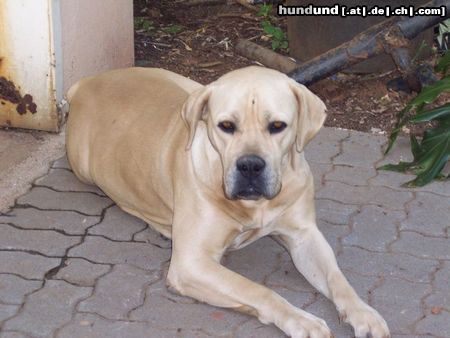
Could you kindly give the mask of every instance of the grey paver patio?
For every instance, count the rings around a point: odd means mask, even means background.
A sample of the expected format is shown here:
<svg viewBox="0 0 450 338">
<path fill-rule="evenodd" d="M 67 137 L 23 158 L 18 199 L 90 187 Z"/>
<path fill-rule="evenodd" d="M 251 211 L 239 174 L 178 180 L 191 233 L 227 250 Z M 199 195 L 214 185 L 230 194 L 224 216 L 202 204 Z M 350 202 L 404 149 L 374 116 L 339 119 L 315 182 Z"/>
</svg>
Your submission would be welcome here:
<svg viewBox="0 0 450 338">
<path fill-rule="evenodd" d="M 283 337 L 282 332 L 272 325 L 263 325 L 253 317 L 208 305 L 169 292 L 164 283 L 171 252 L 171 242 L 155 232 L 144 222 L 123 212 L 98 189 L 78 182 L 71 171 L 64 156 L 53 164 L 48 173 L 35 181 L 30 191 L 19 198 L 7 214 L 0 216 L 0 338 L 19 337 L 236 337 Z M 377 171 L 376 167 L 385 162 L 409 158 L 408 144 L 402 140 L 387 160 L 381 155 L 387 138 L 358 132 L 325 128 L 308 147 L 306 152 L 316 180 L 318 225 L 337 254 L 338 263 L 357 292 L 386 318 L 394 337 L 450 337 L 450 182 L 435 183 L 419 189 L 404 189 L 399 185 L 412 177 L 396 173 Z M 223 263 L 231 269 L 271 288 L 297 306 L 325 319 L 336 337 L 352 337 L 352 329 L 347 324 L 340 324 L 333 304 L 314 290 L 296 270 L 285 250 L 272 240 L 266 237 L 239 251 L 227 253 Z"/>
</svg>

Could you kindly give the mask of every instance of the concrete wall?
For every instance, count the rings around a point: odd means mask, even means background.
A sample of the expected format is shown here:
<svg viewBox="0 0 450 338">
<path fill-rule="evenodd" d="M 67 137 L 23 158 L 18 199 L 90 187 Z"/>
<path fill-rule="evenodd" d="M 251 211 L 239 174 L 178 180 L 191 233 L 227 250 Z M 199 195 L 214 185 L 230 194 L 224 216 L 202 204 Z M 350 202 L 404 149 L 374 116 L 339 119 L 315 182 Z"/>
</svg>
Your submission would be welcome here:
<svg viewBox="0 0 450 338">
<path fill-rule="evenodd" d="M 113 68 L 128 67 L 134 65 L 133 0 L 64 0 L 60 2 L 61 16 L 61 41 L 63 65 L 63 91 L 67 92 L 71 85 L 82 77 L 95 74 Z"/>
</svg>

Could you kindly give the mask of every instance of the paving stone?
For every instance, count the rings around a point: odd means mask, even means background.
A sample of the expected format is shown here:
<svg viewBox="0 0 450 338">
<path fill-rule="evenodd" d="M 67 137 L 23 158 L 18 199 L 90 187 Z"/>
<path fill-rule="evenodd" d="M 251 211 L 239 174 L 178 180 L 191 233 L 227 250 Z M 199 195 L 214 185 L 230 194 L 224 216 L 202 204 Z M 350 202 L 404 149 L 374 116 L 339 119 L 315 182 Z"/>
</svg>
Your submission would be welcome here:
<svg viewBox="0 0 450 338">
<path fill-rule="evenodd" d="M 196 304 L 200 302 L 190 297 L 188 297 L 180 294 L 173 290 L 169 291 L 166 284 L 167 282 L 166 280 L 167 270 L 165 269 L 164 273 L 161 274 L 162 278 L 154 283 L 147 286 L 145 291 L 146 295 L 158 295 L 166 299 L 171 302 L 181 304 Z M 130 318 L 133 311 L 137 311 L 141 307 L 137 307 L 137 308 L 130 312 Z M 140 304 L 143 305 L 145 304 Z"/>
<path fill-rule="evenodd" d="M 260 322 L 255 318 L 249 320 L 243 324 L 238 327 L 233 336 L 235 338 L 284 338 L 286 337 L 281 330 L 280 330 L 273 324 L 269 325 L 265 325 Z"/>
<path fill-rule="evenodd" d="M 343 237 L 348 234 L 349 230 L 349 227 L 340 225 L 336 225 L 328 223 L 323 221 L 319 221 L 318 223 L 318 227 L 332 248 L 335 253 L 339 251 L 340 249 L 340 244 L 339 240 Z"/>
<path fill-rule="evenodd" d="M 288 254 L 284 254 L 277 270 L 272 273 L 265 279 L 264 284 L 272 289 L 284 289 L 289 290 L 295 292 L 311 293 L 315 291 L 313 287 L 309 283 L 298 271 L 292 262 L 291 258 Z"/>
<path fill-rule="evenodd" d="M 44 187 L 35 187 L 27 194 L 21 197 L 17 201 L 17 203 L 31 205 L 40 209 L 63 210 L 73 210 L 90 215 L 101 215 L 102 210 L 113 203 L 108 197 L 101 197 L 91 193 L 73 192 L 57 192 Z"/>
<path fill-rule="evenodd" d="M 145 229 L 137 233 L 133 236 L 133 240 L 136 241 L 146 242 L 147 243 L 152 244 L 158 247 L 163 248 L 170 249 L 172 246 L 172 240 L 165 237 L 155 230 L 150 227 L 148 227 Z"/>
<path fill-rule="evenodd" d="M 248 320 L 249 316 L 230 310 L 214 307 L 204 303 L 179 301 L 175 298 L 167 295 L 166 290 L 148 289 L 146 295 L 144 304 L 130 313 L 130 320 L 145 321 L 154 326 L 167 328 L 173 330 L 180 328 L 191 331 L 200 329 L 214 336 L 220 336 L 229 334 L 242 323 Z"/>
<path fill-rule="evenodd" d="M 333 331 L 336 337 L 349 337 L 349 333 L 353 330 L 346 325 L 340 325 L 338 319 L 336 310 L 332 302 L 321 296 L 318 297 L 319 301 L 313 302 L 313 292 L 295 292 L 291 290 L 285 291 L 286 289 L 278 287 L 279 288 L 272 288 L 294 305 L 314 314 L 326 320 L 329 326 Z M 361 298 L 365 301 L 367 301 L 368 293 L 377 282 L 377 278 L 358 275 L 354 273 L 346 271 L 344 274 Z M 288 287 L 291 288 L 294 283 L 291 281 L 287 281 Z M 310 286 L 310 290 L 315 290 Z M 312 303 L 314 304 L 305 306 Z M 300 301 L 298 300 L 300 296 Z"/>
<path fill-rule="evenodd" d="M 450 227 L 450 196 L 449 198 L 427 193 L 417 193 L 415 199 L 408 204 L 409 217 L 401 223 L 401 230 L 413 230 L 427 235 L 436 236 L 445 236 L 445 229 Z"/>
<path fill-rule="evenodd" d="M 395 164 L 401 161 L 406 162 L 412 161 L 413 157 L 411 152 L 410 147 L 409 137 L 405 137 L 399 136 L 391 149 L 388 154 L 384 155 L 381 160 L 377 162 L 377 166 L 381 166 L 381 165 L 393 163 Z M 385 138 L 386 141 L 381 150 L 385 151 L 387 144 L 387 138 Z"/>
<path fill-rule="evenodd" d="M 4 274 L 0 273 L 0 303 L 14 304 L 19 305 L 23 303 L 25 295 L 34 291 L 38 289 L 42 286 L 42 281 L 27 280 L 17 276 L 9 274 Z"/>
<path fill-rule="evenodd" d="M 4 322 L 3 330 L 19 330 L 30 333 L 37 337 L 50 337 L 54 331 L 56 329 L 71 319 L 72 313 L 77 302 L 91 294 L 92 288 L 77 287 L 69 284 L 63 281 L 48 280 L 44 288 L 28 296 L 27 302 L 21 312 L 16 316 Z"/>
<path fill-rule="evenodd" d="M 394 333 L 393 335 L 391 331 L 391 337 L 396 338 L 437 338 L 436 336 L 428 335 L 420 335 L 420 336 L 416 334 L 402 334 Z M 441 338 L 443 337 L 438 337 Z"/>
<path fill-rule="evenodd" d="M 0 216 L 0 223 L 12 223 L 18 227 L 30 229 L 54 229 L 61 230 L 68 234 L 83 235 L 86 229 L 99 221 L 101 217 L 93 216 L 87 216 L 71 211 L 54 211 L 40 210 L 33 208 L 15 208 L 6 216 Z"/>
<path fill-rule="evenodd" d="M 449 239 L 443 238 L 427 237 L 417 233 L 409 232 L 402 231 L 400 237 L 392 246 L 392 250 L 395 252 L 399 252 L 408 253 L 415 256 L 420 257 L 426 258 L 445 259 L 450 260 Z"/>
<path fill-rule="evenodd" d="M 299 308 L 303 308 L 315 301 L 314 300 L 317 295 L 316 289 L 315 291 L 314 288 L 310 287 L 314 291 L 308 292 L 304 292 L 292 291 L 291 289 L 287 289 L 282 287 L 270 287 L 270 289 L 274 291 L 285 299 L 290 303 L 295 306 Z"/>
<path fill-rule="evenodd" d="M 377 170 L 377 175 L 368 181 L 370 185 L 379 186 L 383 186 L 388 187 L 395 190 L 401 191 L 412 192 L 416 189 L 407 188 L 403 188 L 401 185 L 415 178 L 416 176 L 392 171 L 382 170 Z"/>
<path fill-rule="evenodd" d="M 256 282 L 261 283 L 265 280 L 265 278 L 278 268 L 279 262 L 279 255 L 286 250 L 277 243 L 269 238 L 263 238 L 242 249 L 228 253 L 223 264 L 230 269 Z"/>
<path fill-rule="evenodd" d="M 373 251 L 385 251 L 387 247 L 397 236 L 396 224 L 406 217 L 405 212 L 403 211 L 398 211 L 386 210 L 377 206 L 369 205 L 371 206 L 364 206 L 359 214 L 355 215 L 353 219 L 353 227 L 352 232 L 342 239 L 344 245 L 351 245 L 360 246 Z"/>
<path fill-rule="evenodd" d="M 52 166 L 50 167 L 55 168 L 59 168 L 71 170 L 71 168 L 66 155 L 64 155 L 64 156 L 60 158 L 53 162 Z"/>
<path fill-rule="evenodd" d="M 422 187 L 416 188 L 415 187 L 414 191 L 423 192 L 428 192 L 440 195 L 444 196 L 443 200 L 446 201 L 445 197 L 450 197 L 450 182 L 449 180 L 443 181 L 438 181 L 436 180 Z"/>
<path fill-rule="evenodd" d="M 200 329 L 186 330 L 182 328 L 178 328 L 177 331 L 177 337 L 188 338 L 208 338 L 212 337 L 212 335 L 202 329 Z M 230 333 L 222 337 L 231 337 L 232 335 L 232 331 L 230 331 Z"/>
<path fill-rule="evenodd" d="M 375 288 L 380 284 L 380 280 L 382 277 L 367 276 L 358 274 L 350 270 L 342 270 L 344 275 L 354 289 L 358 295 L 364 302 L 369 303 L 370 295 L 371 291 Z"/>
<path fill-rule="evenodd" d="M 335 165 L 350 165 L 354 167 L 373 168 L 374 164 L 383 157 L 381 146 L 386 143 L 386 138 L 383 136 L 373 136 L 368 139 L 367 134 L 350 130 L 350 137 L 344 140 L 342 144 L 342 153 L 337 156 L 332 160 Z"/>
<path fill-rule="evenodd" d="M 338 320 L 338 313 L 333 303 L 322 295 L 319 295 L 317 301 L 306 307 L 304 310 L 316 316 L 325 320 L 328 326 L 336 338 L 337 337 L 352 337 L 354 336 L 352 327 L 345 323 L 340 324 Z"/>
<path fill-rule="evenodd" d="M 172 321 L 169 327 L 165 323 L 171 319 L 167 317 L 164 322 L 156 323 L 151 326 L 152 328 L 156 327 L 161 328 L 168 332 L 172 332 L 176 329 L 176 336 L 184 338 L 204 338 L 218 335 L 212 327 L 209 331 L 213 333 L 208 333 L 204 328 L 195 326 L 194 328 L 187 327 L 182 325 L 178 325 L 178 318 L 175 316 L 171 316 Z M 165 284 L 165 280 L 163 278 L 157 282 L 149 285 L 146 291 L 146 300 L 148 295 L 156 296 L 157 294 L 164 301 L 166 301 L 171 304 L 198 305 L 199 302 L 189 297 L 185 297 L 173 292 L 169 292 Z M 215 311 L 215 309 L 224 310 L 219 308 L 205 304 L 202 304 L 206 307 L 210 307 L 212 311 L 212 317 L 216 320 L 220 321 L 223 320 L 223 315 L 222 311 Z M 141 307 L 138 307 L 130 313 L 130 317 L 133 318 L 133 312 L 140 311 Z M 228 313 L 239 316 L 239 313 L 226 310 L 224 311 Z M 151 311 L 154 312 L 159 310 L 159 308 L 152 308 Z M 227 333 L 224 337 L 231 337 L 231 334 Z M 230 328 L 230 333 L 235 329 L 236 328 Z M 208 323 L 203 327 L 209 328 Z M 248 317 L 243 315 L 243 320 Z M 214 321 L 210 323 L 214 325 Z M 165 335 L 161 336 L 165 338 Z"/>
<path fill-rule="evenodd" d="M 348 165 L 334 165 L 333 170 L 327 173 L 325 177 L 326 181 L 336 181 L 344 183 L 351 185 L 368 185 L 368 179 L 376 175 L 376 170 L 372 167 L 363 168 L 359 167 L 355 167 Z"/>
<path fill-rule="evenodd" d="M 414 333 L 411 328 L 416 321 L 422 316 L 421 299 L 430 291 L 431 287 L 429 284 L 414 283 L 402 279 L 386 278 L 383 284 L 372 292 L 372 304 L 383 316 L 387 322 L 391 332 L 406 334 L 410 334 Z"/>
<path fill-rule="evenodd" d="M 65 261 L 66 266 L 59 270 L 53 279 L 62 279 L 70 283 L 78 285 L 87 287 L 94 286 L 97 279 L 101 276 L 107 273 L 111 269 L 109 265 L 98 264 L 94 264 L 82 259 L 74 258 L 70 258 Z"/>
<path fill-rule="evenodd" d="M 115 206 L 108 208 L 102 221 L 102 222 L 89 229 L 88 233 L 93 234 L 102 235 L 110 239 L 114 240 L 131 241 L 134 234 L 142 230 L 147 226 L 145 222 L 136 217 L 124 212 L 116 204 Z"/>
<path fill-rule="evenodd" d="M 120 211 L 109 199 L 96 195 L 102 193 L 97 188 L 80 183 L 68 169 L 67 159 L 63 157 L 54 163 L 50 174 L 39 179 L 33 189 L 19 199 L 18 204 L 29 204 L 36 207 L 19 207 L 0 217 L 0 275 L 0 321 L 5 320 L 6 325 L 0 329 L 0 338 L 25 337 L 163 337 L 204 338 L 212 336 L 233 337 L 284 337 L 283 333 L 275 327 L 262 324 L 252 317 L 200 303 L 190 298 L 168 293 L 164 280 L 171 252 L 171 241 L 163 238 L 141 221 Z M 387 138 L 356 132 L 324 128 L 305 150 L 316 182 L 317 195 L 316 210 L 319 228 L 338 254 L 339 264 L 350 283 L 364 300 L 368 300 L 388 320 L 394 337 L 405 338 L 449 336 L 450 272 L 449 247 L 450 182 L 434 182 L 422 188 L 408 189 L 399 186 L 413 176 L 383 171 L 375 172 L 373 167 L 410 158 L 409 141 L 399 137 L 398 144 L 386 158 L 380 153 Z M 338 338 L 354 335 L 350 326 L 338 323 L 336 311 L 332 303 L 317 293 L 295 268 L 288 253 L 270 239 L 261 239 L 245 249 L 227 254 L 224 263 L 234 270 L 268 286 L 296 306 L 303 307 L 326 320 Z M 36 252 L 61 254 L 68 245 L 65 238 L 81 240 L 81 237 L 65 236 L 53 230 L 60 230 L 70 235 L 83 235 L 89 227 L 89 233 L 82 243 L 71 249 L 63 267 L 39 290 L 42 281 L 25 279 L 42 279 L 46 273 L 60 264 L 61 258 L 46 258 Z M 18 306 L 9 303 L 20 303 L 31 292 L 23 309 L 16 317 Z M 94 311 L 98 313 L 73 313 L 78 302 L 82 311 Z M 103 222 L 94 226 L 107 206 Z M 396 226 L 400 227 L 400 237 L 392 244 L 396 234 Z M 2 246 L 13 249 L 2 250 Z"/>
<path fill-rule="evenodd" d="M 385 164 L 396 164 L 401 161 L 408 162 L 412 161 L 413 157 L 410 148 L 409 138 L 399 137 L 391 150 L 382 160 L 377 163 L 377 166 L 381 166 Z M 415 176 L 402 173 L 398 173 L 390 171 L 384 171 L 380 170 L 378 176 L 371 180 L 371 184 L 389 186 L 393 188 L 401 189 L 401 184 L 405 183 L 415 178 Z M 427 192 L 431 192 L 445 196 L 450 197 L 450 181 L 434 181 L 422 187 L 411 189 L 412 188 L 405 189 L 410 191 Z"/>
<path fill-rule="evenodd" d="M 97 281 L 94 294 L 79 304 L 78 310 L 84 312 L 91 312 L 96 313 L 105 318 L 119 320 L 126 320 L 128 312 L 143 303 L 146 287 L 149 284 L 158 280 L 160 276 L 158 272 L 154 272 L 144 271 L 129 265 L 122 265 L 120 264 L 113 267 L 113 271 L 102 277 Z"/>
<path fill-rule="evenodd" d="M 333 224 L 342 225 L 349 225 L 350 215 L 354 214 L 358 210 L 358 206 L 349 204 L 343 204 L 332 200 L 320 199 L 316 199 L 316 215 L 317 219 Z"/>
<path fill-rule="evenodd" d="M 2 234 L 0 238 L 0 249 L 31 250 L 50 256 L 63 256 L 67 248 L 80 242 L 81 237 L 77 236 L 66 236 L 54 231 L 32 230 L 23 230 L 15 228 L 9 225 L 0 224 L 0 233 Z"/>
<path fill-rule="evenodd" d="M 406 202 L 412 199 L 412 193 L 410 192 L 396 191 L 385 187 L 377 186 L 353 186 L 338 182 L 327 182 L 324 188 L 323 188 L 317 192 L 316 197 L 320 199 L 329 199 L 347 204 L 364 205 L 362 204 L 373 205 L 377 205 L 385 207 L 392 210 L 403 210 Z"/>
<path fill-rule="evenodd" d="M 332 168 L 331 164 L 320 163 L 316 162 L 311 162 L 310 160 L 309 164 L 314 178 L 314 183 L 316 191 L 317 190 L 321 188 L 325 183 L 323 179 L 324 175 L 328 172 L 332 170 Z"/>
<path fill-rule="evenodd" d="M 24 252 L 16 252 L 0 251 L 0 273 L 6 273 L 17 274 L 29 279 L 43 279 L 46 272 L 54 268 L 60 264 L 61 259 L 57 258 L 49 258 L 41 256 L 37 254 L 32 254 Z"/>
<path fill-rule="evenodd" d="M 2 304 L 0 304 L 0 323 L 8 318 L 9 318 L 16 314 L 20 307 L 20 305 Z"/>
<path fill-rule="evenodd" d="M 0 338 L 35 338 L 32 335 L 16 331 L 2 331 L 4 332 L 0 332 Z"/>
<path fill-rule="evenodd" d="M 82 182 L 71 172 L 67 170 L 63 169 L 51 169 L 48 174 L 40 178 L 34 182 L 36 186 L 43 186 L 51 188 L 60 191 L 85 192 L 90 192 L 104 196 L 106 195 L 97 187 L 93 185 L 86 184 Z"/>
<path fill-rule="evenodd" d="M 431 280 L 430 274 L 438 267 L 438 261 L 420 259 L 406 254 L 398 253 L 376 253 L 354 247 L 345 247 L 344 245 L 342 252 L 338 257 L 339 266 L 344 269 L 368 276 L 381 276 L 399 278 L 414 282 L 425 283 Z"/>
<path fill-rule="evenodd" d="M 426 298 L 425 302 L 429 308 L 435 307 L 439 307 L 445 309 L 450 312 L 450 262 L 445 262 L 442 268 L 435 273 L 434 285 L 433 292 Z"/>
<path fill-rule="evenodd" d="M 100 237 L 96 237 L 88 236 L 81 245 L 75 247 L 68 252 L 68 257 L 81 257 L 97 263 L 112 264 L 128 264 L 133 265 L 139 268 L 150 270 L 159 268 L 162 262 L 169 260 L 171 252 L 167 249 L 162 249 L 150 244 L 129 242 L 116 242 Z"/>
<path fill-rule="evenodd" d="M 416 332 L 420 334 L 430 334 L 436 337 L 450 337 L 450 313 L 446 311 L 443 311 L 437 314 L 428 313 L 424 319 L 420 320 L 417 324 L 416 328 Z"/>
<path fill-rule="evenodd" d="M 164 338 L 171 338 L 179 336 L 176 330 L 163 329 L 154 327 L 142 322 L 118 321 L 113 321 L 102 318 L 93 314 L 77 314 L 73 320 L 69 324 L 64 326 L 58 333 L 57 338 L 96 338 L 100 337 L 117 338 L 136 338 L 141 337 Z"/>
<path fill-rule="evenodd" d="M 340 149 L 340 142 L 344 139 L 349 136 L 349 131 L 340 129 L 328 128 L 322 128 L 313 140 L 309 143 L 305 149 L 305 154 L 308 161 L 320 163 L 324 163 L 329 164 L 331 159 L 339 153 Z"/>
</svg>

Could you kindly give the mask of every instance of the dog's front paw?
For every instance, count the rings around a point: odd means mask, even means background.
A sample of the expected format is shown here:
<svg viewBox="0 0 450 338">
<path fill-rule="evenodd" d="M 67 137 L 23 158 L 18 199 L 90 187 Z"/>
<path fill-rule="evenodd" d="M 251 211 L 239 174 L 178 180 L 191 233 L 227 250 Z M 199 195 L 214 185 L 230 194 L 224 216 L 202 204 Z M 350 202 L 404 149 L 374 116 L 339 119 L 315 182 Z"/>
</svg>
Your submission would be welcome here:
<svg viewBox="0 0 450 338">
<path fill-rule="evenodd" d="M 390 336 L 389 330 L 386 322 L 376 310 L 361 301 L 361 302 L 357 304 L 339 312 L 340 318 L 344 321 L 350 324 L 354 329 L 356 337 L 367 337 L 370 333 L 373 338 L 389 338 Z"/>
<path fill-rule="evenodd" d="M 303 313 L 299 316 L 296 316 L 288 320 L 285 331 L 288 335 L 294 338 L 330 338 L 334 337 L 332 334 L 325 321 L 308 313 Z"/>
</svg>

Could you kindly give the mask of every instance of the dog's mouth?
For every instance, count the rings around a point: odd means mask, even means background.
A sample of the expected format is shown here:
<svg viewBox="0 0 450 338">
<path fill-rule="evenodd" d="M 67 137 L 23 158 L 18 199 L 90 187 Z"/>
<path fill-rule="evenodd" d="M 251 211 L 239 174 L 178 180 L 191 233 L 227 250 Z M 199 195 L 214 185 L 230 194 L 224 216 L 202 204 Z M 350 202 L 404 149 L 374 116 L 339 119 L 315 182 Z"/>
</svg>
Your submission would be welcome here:
<svg viewBox="0 0 450 338">
<path fill-rule="evenodd" d="M 233 199 L 250 200 L 258 200 L 266 196 L 256 187 L 250 184 L 243 188 L 244 189 L 239 189 L 236 193 Z"/>
<path fill-rule="evenodd" d="M 268 200 L 274 198 L 277 193 L 273 194 L 271 192 L 265 181 L 255 180 L 238 180 L 234 185 L 231 193 L 228 198 L 232 200 L 251 200 L 256 201 L 264 198 Z"/>
<path fill-rule="evenodd" d="M 226 198 L 230 200 L 246 200 L 257 201 L 263 199 L 271 200 L 280 193 L 281 186 L 274 175 L 270 175 L 270 172 L 267 168 L 257 175 L 253 175 L 249 177 L 249 175 L 244 175 L 236 170 L 230 175 L 224 178 L 224 185 L 223 185 Z"/>
</svg>

